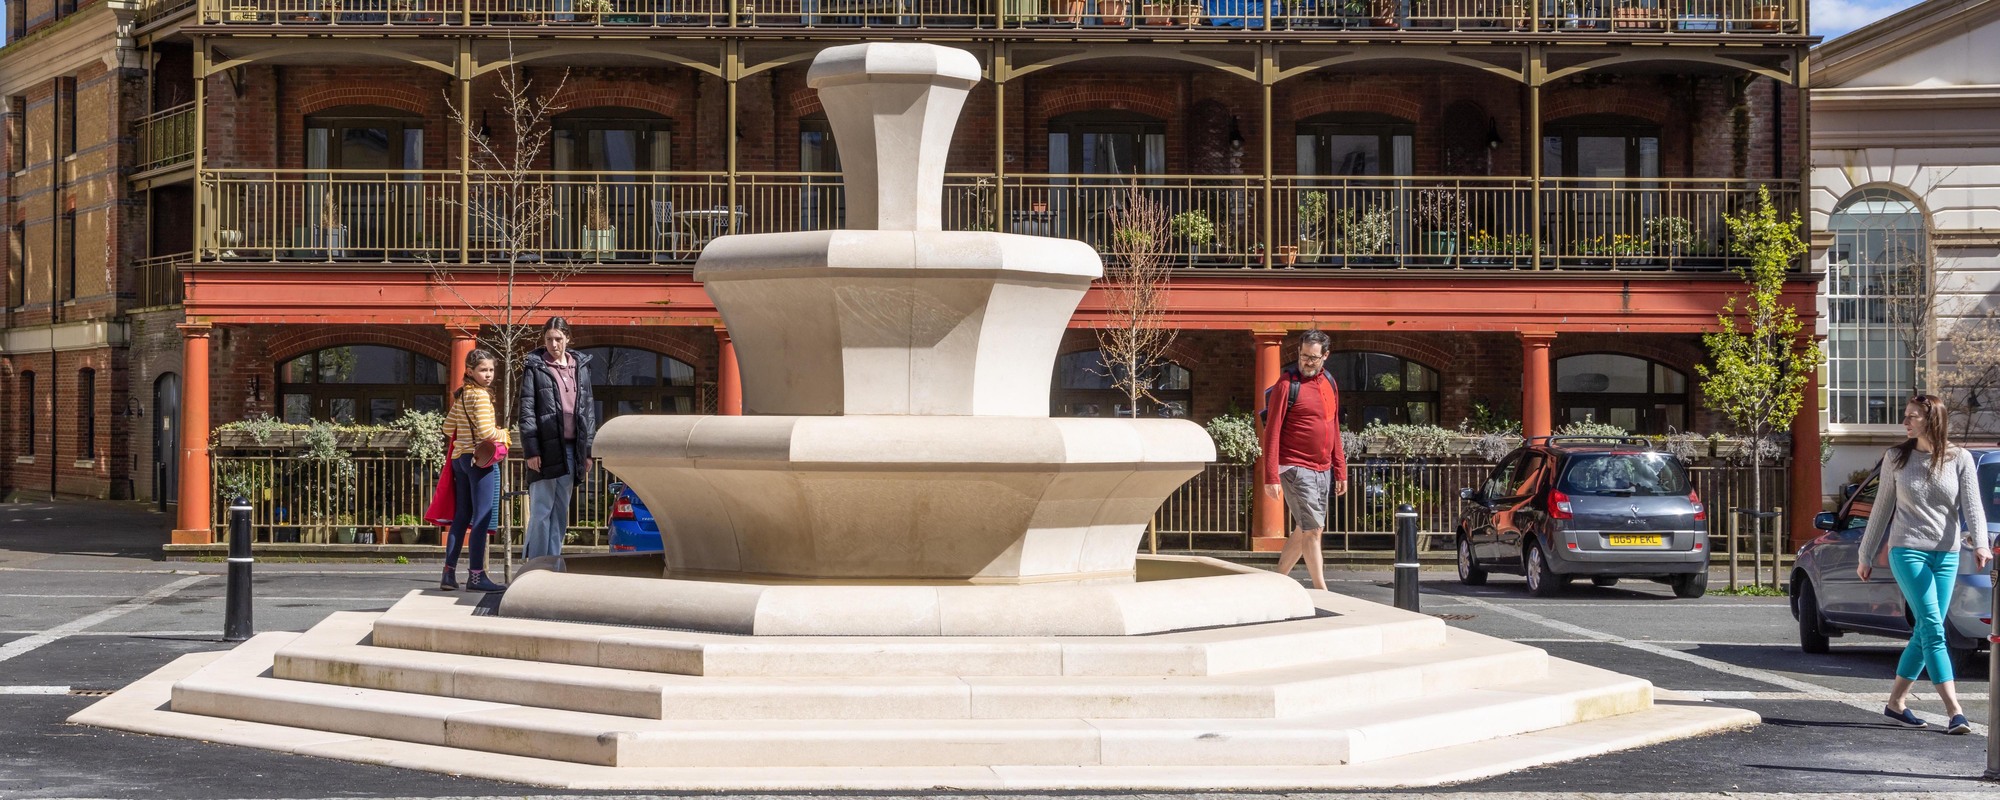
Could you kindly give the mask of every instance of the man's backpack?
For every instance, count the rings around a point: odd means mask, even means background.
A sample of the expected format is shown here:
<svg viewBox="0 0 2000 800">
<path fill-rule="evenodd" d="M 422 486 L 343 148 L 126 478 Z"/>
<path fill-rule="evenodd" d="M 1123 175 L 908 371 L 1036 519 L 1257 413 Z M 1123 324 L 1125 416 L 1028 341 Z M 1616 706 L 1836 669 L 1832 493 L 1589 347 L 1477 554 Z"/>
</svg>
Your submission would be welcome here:
<svg viewBox="0 0 2000 800">
<path fill-rule="evenodd" d="M 1273 395 L 1276 385 L 1266 388 L 1264 408 L 1257 411 L 1258 421 L 1261 425 L 1267 422 Z M 1284 381 L 1288 386 L 1286 403 L 1289 409 L 1296 402 L 1301 384 L 1300 381 L 1288 379 Z"/>
</svg>

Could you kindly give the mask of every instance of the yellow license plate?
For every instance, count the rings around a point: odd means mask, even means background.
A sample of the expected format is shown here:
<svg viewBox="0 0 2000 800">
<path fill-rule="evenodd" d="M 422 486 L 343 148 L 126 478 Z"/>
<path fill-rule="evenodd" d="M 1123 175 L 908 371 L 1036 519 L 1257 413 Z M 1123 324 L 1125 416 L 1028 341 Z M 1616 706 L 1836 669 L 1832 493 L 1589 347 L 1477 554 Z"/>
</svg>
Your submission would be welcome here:
<svg viewBox="0 0 2000 800">
<path fill-rule="evenodd" d="M 1663 542 L 1663 534 L 1610 534 L 1608 538 L 1608 545 L 1616 547 L 1653 546 L 1661 546 Z"/>
</svg>

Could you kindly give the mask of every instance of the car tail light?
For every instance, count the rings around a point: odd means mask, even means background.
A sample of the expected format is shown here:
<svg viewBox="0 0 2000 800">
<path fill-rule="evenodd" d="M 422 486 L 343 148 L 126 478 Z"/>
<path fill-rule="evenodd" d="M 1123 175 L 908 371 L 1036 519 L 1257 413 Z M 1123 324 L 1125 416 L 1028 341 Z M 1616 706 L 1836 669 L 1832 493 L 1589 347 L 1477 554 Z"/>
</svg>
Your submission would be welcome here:
<svg viewBox="0 0 2000 800">
<path fill-rule="evenodd" d="M 611 550 L 616 551 L 635 551 L 637 547 L 630 545 L 612 545 Z"/>
<path fill-rule="evenodd" d="M 1564 520 L 1573 519 L 1573 508 L 1571 500 L 1566 494 L 1560 491 L 1550 491 L 1549 498 L 1550 514 L 1551 518 Z"/>
<path fill-rule="evenodd" d="M 1705 544 L 1701 542 L 1696 542 L 1693 546 L 1693 550 L 1697 551 L 1701 551 L 1705 549 Z"/>
<path fill-rule="evenodd" d="M 636 515 L 629 499 L 621 496 L 614 503 L 611 510 L 611 520 L 636 520 Z"/>
<path fill-rule="evenodd" d="M 1707 516 L 1706 511 L 1697 491 L 1691 490 L 1688 499 L 1693 506 L 1694 512 L 1693 520 L 1697 521 L 1707 521 Z"/>
</svg>

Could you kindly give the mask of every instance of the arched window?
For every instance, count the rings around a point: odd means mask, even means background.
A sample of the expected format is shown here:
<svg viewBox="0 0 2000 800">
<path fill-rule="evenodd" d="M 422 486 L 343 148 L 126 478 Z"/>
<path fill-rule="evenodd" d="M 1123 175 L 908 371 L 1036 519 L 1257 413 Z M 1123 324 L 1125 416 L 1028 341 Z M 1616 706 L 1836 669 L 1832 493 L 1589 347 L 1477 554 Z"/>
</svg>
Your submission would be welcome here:
<svg viewBox="0 0 2000 800">
<path fill-rule="evenodd" d="M 691 365 L 669 356 L 651 351 L 628 347 L 603 346 L 581 349 L 591 359 L 588 366 L 590 384 L 597 404 L 596 413 L 599 424 L 623 414 L 644 413 L 690 414 L 697 412 L 697 387 L 695 370 Z"/>
<path fill-rule="evenodd" d="M 79 396 L 77 402 L 77 428 L 81 443 L 80 449 L 80 459 L 96 459 L 97 447 L 95 435 L 96 421 L 95 407 L 96 379 L 95 369 L 83 368 L 78 371 L 77 383 Z"/>
<path fill-rule="evenodd" d="M 445 393 L 444 369 L 440 362 L 406 350 L 382 345 L 347 345 L 303 354 L 278 365 L 278 383 L 282 414 L 287 422 L 302 423 L 319 418 L 345 424 L 386 424 L 401 416 L 406 409 L 442 411 Z"/>
<path fill-rule="evenodd" d="M 1101 351 L 1093 349 L 1065 354 L 1058 358 L 1052 394 L 1052 415 L 1071 417 L 1129 417 L 1126 393 L 1114 388 L 1112 372 L 1103 361 Z M 1150 378 L 1151 393 L 1158 402 L 1148 402 L 1139 410 L 1142 416 L 1185 418 L 1190 416 L 1192 401 L 1192 378 L 1188 370 L 1170 362 L 1155 367 Z"/>
<path fill-rule="evenodd" d="M 1616 354 L 1586 354 L 1558 359 L 1555 364 L 1557 417 L 1559 423 L 1593 421 L 1611 424 L 1636 434 L 1665 434 L 1670 428 L 1684 432 L 1687 428 L 1688 383 L 1684 374 L 1665 365 L 1642 358 Z"/>
<path fill-rule="evenodd" d="M 1343 429 L 1358 430 L 1372 423 L 1425 425 L 1437 424 L 1439 400 L 1439 377 L 1436 371 L 1419 363 L 1388 354 L 1375 352 L 1345 351 L 1330 354 L 1325 367 L 1329 376 L 1334 379 L 1341 395 L 1340 422 Z"/>
<path fill-rule="evenodd" d="M 1409 175 L 1414 173 L 1413 154 L 1414 124 L 1407 120 L 1380 113 L 1331 113 L 1312 116 L 1297 123 L 1296 140 L 1299 175 L 1352 176 Z"/>
<path fill-rule="evenodd" d="M 1827 225 L 1833 236 L 1827 268 L 1829 405 L 1830 421 L 1837 424 L 1896 424 L 1917 383 L 1918 371 L 1926 366 L 1912 356 L 1911 337 L 1929 335 L 1922 322 L 1936 310 L 1924 307 L 1931 270 L 1925 239 L 1927 227 L 1922 210 L 1910 199 L 1890 189 L 1867 187 L 1839 203 Z"/>
</svg>

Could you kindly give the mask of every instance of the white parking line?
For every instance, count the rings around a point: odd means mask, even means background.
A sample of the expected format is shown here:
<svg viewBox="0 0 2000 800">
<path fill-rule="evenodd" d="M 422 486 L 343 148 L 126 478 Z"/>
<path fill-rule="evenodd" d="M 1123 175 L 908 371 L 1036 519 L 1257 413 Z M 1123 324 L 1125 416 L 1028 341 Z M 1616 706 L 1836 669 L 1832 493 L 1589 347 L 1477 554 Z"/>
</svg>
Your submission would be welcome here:
<svg viewBox="0 0 2000 800">
<path fill-rule="evenodd" d="M 1791 689 L 1812 699 L 1843 703 L 1869 712 L 1881 712 L 1886 691 L 1870 700 L 1863 700 L 1853 695 L 1770 671 L 1742 666 L 1673 649 L 1654 642 L 1633 640 L 1543 616 L 1532 612 L 1465 596 L 1466 601 L 1491 611 L 1588 639 L 1612 644 L 1697 665 L 1716 671 Z M 1939 715 L 1918 711 L 1916 716 L 1941 725 L 1949 720 Z M 1986 736 L 1986 727 L 1982 724 L 1972 724 L 1973 733 Z"/>
<path fill-rule="evenodd" d="M 193 585 L 209 578 L 198 575 L 169 583 L 119 605 L 104 609 L 49 629 L 0 645 L 0 661 L 6 661 L 76 633 L 140 609 Z"/>
<path fill-rule="evenodd" d="M 0 695 L 67 695 L 70 691 L 70 686 L 54 686 L 16 685 L 14 686 L 0 686 Z"/>
<path fill-rule="evenodd" d="M 1692 696 L 1707 700 L 1774 701 L 1825 700 L 1825 697 L 1812 695 L 1802 692 L 1774 692 L 1715 690 L 1672 690 L 1679 694 Z M 1877 693 L 1839 693 L 1850 700 L 1860 702 L 1881 703 L 1884 694 Z M 1960 701 L 1984 701 L 1989 697 L 1986 692 L 1960 693 Z M 1913 690 L 1912 699 L 1921 699 L 1922 695 Z"/>
</svg>

